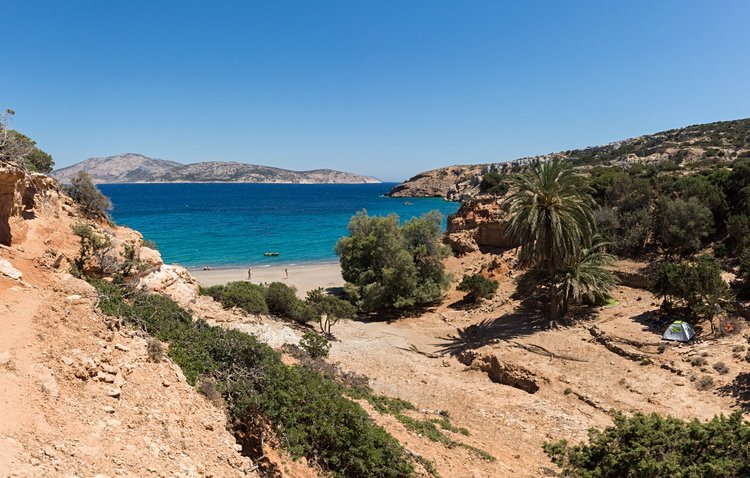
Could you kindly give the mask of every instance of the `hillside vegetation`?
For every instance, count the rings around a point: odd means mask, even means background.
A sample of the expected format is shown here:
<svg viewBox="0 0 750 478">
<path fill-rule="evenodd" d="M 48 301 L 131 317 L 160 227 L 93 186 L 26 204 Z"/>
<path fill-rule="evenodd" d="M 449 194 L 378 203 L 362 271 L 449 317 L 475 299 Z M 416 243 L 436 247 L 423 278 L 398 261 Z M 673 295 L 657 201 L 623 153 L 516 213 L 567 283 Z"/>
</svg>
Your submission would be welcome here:
<svg viewBox="0 0 750 478">
<path fill-rule="evenodd" d="M 544 161 L 552 159 L 569 160 L 575 167 L 581 167 L 644 164 L 667 162 L 677 166 L 683 166 L 700 162 L 721 162 L 750 157 L 750 119 L 740 119 L 684 127 L 614 142 L 605 145 L 565 151 L 538 156 L 522 158 L 506 162 L 445 167 L 421 173 L 394 188 L 390 194 L 399 197 L 445 197 L 451 200 L 459 200 L 463 197 L 474 196 L 481 192 L 480 187 L 483 174 L 494 171 L 506 173 L 539 160 Z"/>
</svg>

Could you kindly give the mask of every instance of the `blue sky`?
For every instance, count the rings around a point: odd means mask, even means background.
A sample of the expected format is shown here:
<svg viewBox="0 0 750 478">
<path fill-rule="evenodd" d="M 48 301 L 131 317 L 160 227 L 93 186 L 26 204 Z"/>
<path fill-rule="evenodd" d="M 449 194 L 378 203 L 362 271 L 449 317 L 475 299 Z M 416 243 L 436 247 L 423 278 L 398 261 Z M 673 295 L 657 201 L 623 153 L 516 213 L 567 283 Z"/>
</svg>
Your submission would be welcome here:
<svg viewBox="0 0 750 478">
<path fill-rule="evenodd" d="M 401 180 L 426 169 L 453 164 L 493 162 L 585 146 L 691 124 L 750 117 L 750 1 L 481 1 L 399 0 L 190 2 L 186 1 L 70 1 L 0 0 L 4 41 L 0 82 L 0 107 L 16 109 L 13 126 L 31 136 L 63 167 L 89 157 L 131 152 L 188 163 L 211 160 L 241 161 L 295 169 L 327 167 L 372 175 L 388 180 Z"/>
</svg>

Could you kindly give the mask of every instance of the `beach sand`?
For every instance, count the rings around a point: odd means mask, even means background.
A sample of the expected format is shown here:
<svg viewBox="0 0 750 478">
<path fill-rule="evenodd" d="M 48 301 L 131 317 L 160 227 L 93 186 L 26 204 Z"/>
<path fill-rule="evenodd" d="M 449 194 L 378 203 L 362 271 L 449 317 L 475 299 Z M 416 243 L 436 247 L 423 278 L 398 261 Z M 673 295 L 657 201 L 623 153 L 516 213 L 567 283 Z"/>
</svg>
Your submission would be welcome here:
<svg viewBox="0 0 750 478">
<path fill-rule="evenodd" d="M 251 267 L 252 275 L 251 283 L 259 284 L 279 281 L 295 287 L 299 296 L 304 297 L 308 291 L 320 287 L 325 289 L 343 287 L 344 281 L 341 275 L 341 269 L 339 263 L 317 263 L 313 264 L 302 264 L 298 265 L 261 267 L 261 266 Z M 235 268 L 233 269 L 190 270 L 191 274 L 198 280 L 201 285 L 207 286 L 248 279 L 248 268 Z M 285 268 L 288 269 L 288 278 L 285 278 Z"/>
</svg>

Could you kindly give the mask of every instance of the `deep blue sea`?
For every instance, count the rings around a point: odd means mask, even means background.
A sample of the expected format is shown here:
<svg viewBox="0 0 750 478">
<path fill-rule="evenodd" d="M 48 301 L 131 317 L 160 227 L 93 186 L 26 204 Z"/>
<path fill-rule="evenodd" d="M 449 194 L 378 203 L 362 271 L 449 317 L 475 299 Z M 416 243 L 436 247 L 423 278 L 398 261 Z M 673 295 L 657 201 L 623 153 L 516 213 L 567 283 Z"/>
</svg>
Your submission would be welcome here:
<svg viewBox="0 0 750 478">
<path fill-rule="evenodd" d="M 122 184 L 100 185 L 100 190 L 110 198 L 114 207 L 111 215 L 117 223 L 140 231 L 146 239 L 155 241 L 165 261 L 189 267 L 239 267 L 253 265 L 286 265 L 310 262 L 330 262 L 338 260 L 333 250 L 337 239 L 346 234 L 348 221 L 359 210 L 366 209 L 370 215 L 398 214 L 403 221 L 437 209 L 445 216 L 456 211 L 459 205 L 436 198 L 403 199 L 383 197 L 396 183 L 356 185 L 220 184 Z M 279 252 L 279 257 L 265 257 L 263 252 Z"/>
</svg>

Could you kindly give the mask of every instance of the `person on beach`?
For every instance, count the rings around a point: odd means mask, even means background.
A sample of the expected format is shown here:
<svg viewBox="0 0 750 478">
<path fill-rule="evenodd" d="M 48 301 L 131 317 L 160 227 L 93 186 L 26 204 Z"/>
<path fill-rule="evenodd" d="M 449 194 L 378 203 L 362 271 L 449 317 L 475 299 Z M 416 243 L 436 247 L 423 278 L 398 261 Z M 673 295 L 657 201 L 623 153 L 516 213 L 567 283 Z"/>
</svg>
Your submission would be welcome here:
<svg viewBox="0 0 750 478">
<path fill-rule="evenodd" d="M 288 269 L 286 268 L 284 269 L 285 275 L 285 279 L 288 279 Z"/>
<path fill-rule="evenodd" d="M 251 270 L 251 268 L 248 268 L 247 272 L 248 278 L 248 280 L 251 280 L 252 275 Z"/>
</svg>

